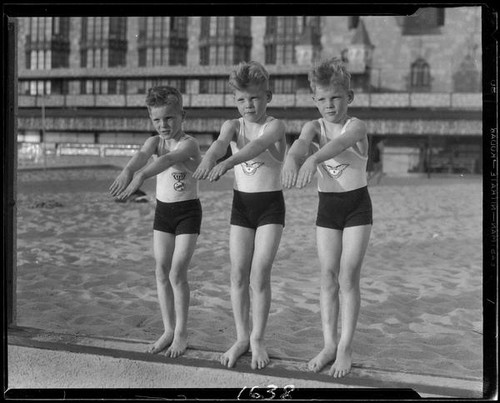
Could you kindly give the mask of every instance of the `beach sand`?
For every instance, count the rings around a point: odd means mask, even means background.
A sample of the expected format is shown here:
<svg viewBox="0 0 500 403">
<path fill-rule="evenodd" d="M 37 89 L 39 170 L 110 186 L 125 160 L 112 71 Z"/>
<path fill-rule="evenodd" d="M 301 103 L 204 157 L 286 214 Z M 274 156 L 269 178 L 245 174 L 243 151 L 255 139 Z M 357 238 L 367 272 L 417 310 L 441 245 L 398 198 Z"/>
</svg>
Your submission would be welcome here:
<svg viewBox="0 0 500 403">
<path fill-rule="evenodd" d="M 413 373 L 482 379 L 482 185 L 481 178 L 385 178 L 382 186 L 369 187 L 374 209 L 374 224 L 370 243 L 364 263 L 361 283 L 362 303 L 354 344 L 354 368 L 377 368 Z M 145 203 L 117 203 L 106 192 L 119 170 L 95 169 L 18 171 L 17 236 L 17 325 L 79 335 L 104 336 L 154 341 L 163 333 L 156 293 L 152 247 L 152 224 L 154 212 L 154 180 L 148 180 L 143 187 L 150 201 Z M 287 213 L 285 230 L 272 273 L 272 302 L 266 335 L 269 354 L 274 357 L 307 361 L 323 347 L 319 307 L 319 268 L 315 243 L 315 217 L 317 206 L 317 194 L 314 184 L 305 189 L 285 191 Z M 189 318 L 190 346 L 223 352 L 232 344 L 235 336 L 229 293 L 229 219 L 232 193 L 230 173 L 217 184 L 200 183 L 200 195 L 204 215 L 202 230 L 189 272 L 191 295 Z"/>
</svg>

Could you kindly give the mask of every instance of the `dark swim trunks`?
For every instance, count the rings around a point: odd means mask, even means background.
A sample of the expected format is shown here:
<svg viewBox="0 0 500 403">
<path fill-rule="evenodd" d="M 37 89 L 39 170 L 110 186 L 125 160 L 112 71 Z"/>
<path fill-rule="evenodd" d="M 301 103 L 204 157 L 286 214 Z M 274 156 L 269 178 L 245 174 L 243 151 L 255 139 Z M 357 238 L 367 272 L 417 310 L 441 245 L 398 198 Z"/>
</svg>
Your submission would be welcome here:
<svg viewBox="0 0 500 403">
<path fill-rule="evenodd" d="M 347 227 L 366 225 L 370 225 L 373 223 L 372 206 L 371 199 L 366 186 L 361 188 L 345 192 L 318 192 L 319 196 L 318 211 L 316 225 L 320 227 L 342 230 Z"/>
<path fill-rule="evenodd" d="M 202 218 L 202 210 L 201 203 L 199 199 L 190 200 L 168 203 L 157 200 L 153 228 L 155 230 L 177 235 L 182 234 L 200 234 L 200 230 Z"/>
<path fill-rule="evenodd" d="M 255 229 L 260 226 L 271 224 L 276 224 L 285 225 L 285 203 L 282 191 L 260 192 L 252 193 L 242 192 L 234 190 L 230 224 Z"/>
</svg>

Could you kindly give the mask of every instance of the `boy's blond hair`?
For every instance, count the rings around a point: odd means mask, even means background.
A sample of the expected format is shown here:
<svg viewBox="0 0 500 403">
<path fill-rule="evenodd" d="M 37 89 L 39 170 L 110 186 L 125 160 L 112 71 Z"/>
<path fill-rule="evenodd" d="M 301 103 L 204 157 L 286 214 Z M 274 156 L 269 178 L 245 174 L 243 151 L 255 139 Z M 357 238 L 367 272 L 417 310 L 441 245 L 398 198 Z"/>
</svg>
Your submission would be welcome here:
<svg viewBox="0 0 500 403">
<path fill-rule="evenodd" d="M 309 72 L 308 77 L 312 91 L 315 92 L 317 87 L 321 87 L 333 85 L 340 85 L 346 90 L 350 90 L 350 80 L 351 76 L 341 59 L 334 57 L 330 59 L 322 61 L 318 64 L 314 66 L 313 70 Z"/>
<path fill-rule="evenodd" d="M 145 102 L 149 110 L 153 107 L 160 107 L 168 105 L 177 105 L 182 112 L 183 108 L 183 102 L 182 95 L 176 88 L 168 86 L 157 86 L 149 89 L 146 98 Z"/>
<path fill-rule="evenodd" d="M 265 68 L 260 63 L 253 61 L 248 62 L 242 62 L 230 73 L 229 80 L 229 85 L 236 90 L 243 90 L 251 86 L 262 86 L 265 90 L 269 89 L 269 74 Z"/>
</svg>

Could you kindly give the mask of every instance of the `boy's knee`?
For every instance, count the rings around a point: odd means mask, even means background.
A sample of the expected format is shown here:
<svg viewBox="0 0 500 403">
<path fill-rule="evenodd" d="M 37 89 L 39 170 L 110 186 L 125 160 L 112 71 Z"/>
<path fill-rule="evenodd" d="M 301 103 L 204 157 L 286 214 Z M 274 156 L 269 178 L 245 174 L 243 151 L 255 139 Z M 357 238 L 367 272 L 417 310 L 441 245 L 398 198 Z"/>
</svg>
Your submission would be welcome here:
<svg viewBox="0 0 500 403">
<path fill-rule="evenodd" d="M 236 288 L 243 288 L 248 287 L 249 280 L 248 275 L 247 275 L 240 273 L 232 273 L 231 276 L 231 285 Z"/>
<path fill-rule="evenodd" d="M 360 288 L 359 287 L 359 276 L 351 276 L 345 275 L 340 277 L 339 281 L 340 289 L 345 292 L 351 291 L 351 290 Z"/>
<path fill-rule="evenodd" d="M 173 269 L 170 273 L 169 277 L 170 283 L 171 283 L 173 287 L 181 286 L 185 284 L 187 284 L 187 277 L 186 273 L 181 272 L 174 270 Z"/>
<path fill-rule="evenodd" d="M 338 290 L 339 286 L 339 282 L 338 275 L 334 272 L 323 272 L 321 276 L 321 288 L 325 290 L 334 290 L 332 291 Z"/>
<path fill-rule="evenodd" d="M 253 291 L 259 293 L 268 290 L 270 287 L 270 280 L 269 276 L 257 275 L 252 275 L 250 279 L 250 284 Z"/>
<path fill-rule="evenodd" d="M 169 278 L 170 265 L 169 265 L 162 263 L 158 263 L 157 262 L 155 271 L 156 279 L 161 282 L 166 282 L 170 279 Z"/>
</svg>

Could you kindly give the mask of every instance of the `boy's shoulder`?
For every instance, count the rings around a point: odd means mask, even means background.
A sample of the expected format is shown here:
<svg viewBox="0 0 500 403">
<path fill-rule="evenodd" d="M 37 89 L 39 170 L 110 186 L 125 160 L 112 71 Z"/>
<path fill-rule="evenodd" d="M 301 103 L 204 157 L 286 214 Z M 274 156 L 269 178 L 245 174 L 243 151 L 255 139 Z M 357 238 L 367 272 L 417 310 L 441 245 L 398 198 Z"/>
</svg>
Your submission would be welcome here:
<svg viewBox="0 0 500 403">
<path fill-rule="evenodd" d="M 152 135 L 145 140 L 144 144 L 150 147 L 157 147 L 160 141 L 160 135 L 156 134 L 155 134 L 153 135 Z"/>
<path fill-rule="evenodd" d="M 285 129 L 285 124 L 283 120 L 281 119 L 270 116 L 268 116 L 268 117 L 264 123 L 264 125 L 265 125 L 273 130 L 278 130 L 276 129 L 283 130 Z"/>
<path fill-rule="evenodd" d="M 236 118 L 232 119 L 229 119 L 225 121 L 223 125 L 227 131 L 228 130 L 234 132 L 238 132 L 240 129 L 240 119 L 243 119 L 241 118 Z"/>
<path fill-rule="evenodd" d="M 184 133 L 182 137 L 178 140 L 181 142 L 182 141 L 191 141 L 198 142 L 198 141 L 194 135 L 189 135 L 191 134 Z"/>
<path fill-rule="evenodd" d="M 182 137 L 179 139 L 178 144 L 184 144 L 189 147 L 194 147 L 199 148 L 199 142 L 197 138 L 193 135 L 188 134 L 184 133 Z"/>
<path fill-rule="evenodd" d="M 308 121 L 304 124 L 304 128 L 311 130 L 312 130 L 319 133 L 321 130 L 321 119 L 315 119 L 313 120 Z"/>
<path fill-rule="evenodd" d="M 349 127 L 350 129 L 354 128 L 359 130 L 360 129 L 365 130 L 367 129 L 367 125 L 365 121 L 356 117 L 349 117 L 348 121 L 346 123 L 346 127 Z"/>
</svg>

